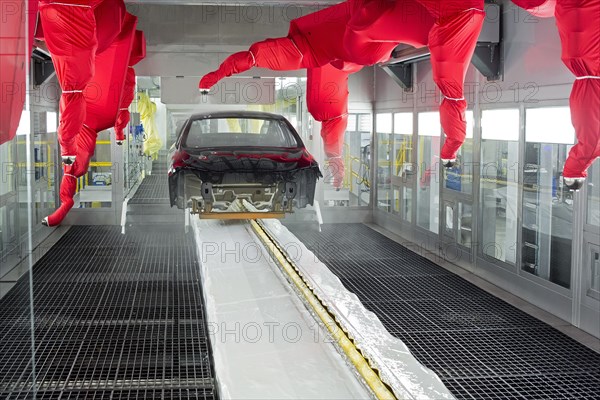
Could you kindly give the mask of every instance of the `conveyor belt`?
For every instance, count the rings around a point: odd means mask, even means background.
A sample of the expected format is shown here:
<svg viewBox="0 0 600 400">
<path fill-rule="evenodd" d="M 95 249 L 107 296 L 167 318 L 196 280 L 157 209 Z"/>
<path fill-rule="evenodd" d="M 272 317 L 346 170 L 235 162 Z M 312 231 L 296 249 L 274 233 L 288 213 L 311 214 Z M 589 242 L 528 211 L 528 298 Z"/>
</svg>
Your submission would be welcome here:
<svg viewBox="0 0 600 400">
<path fill-rule="evenodd" d="M 35 338 L 36 356 L 35 362 L 38 399 L 216 399 L 204 314 L 196 250 L 191 235 L 183 234 L 183 226 L 162 224 L 153 226 L 129 227 L 123 236 L 120 227 L 96 226 L 73 226 L 34 267 Z M 0 302 L 0 399 L 32 399 L 32 374 L 28 276 L 24 276 Z"/>
<path fill-rule="evenodd" d="M 393 335 L 403 340 L 417 359 L 438 374 L 444 383 L 458 399 L 546 398 L 551 399 L 598 399 L 600 391 L 600 355 L 548 325 L 532 317 L 388 238 L 361 224 L 336 224 L 323 226 L 323 232 L 299 227 L 290 228 L 313 252 L 337 274 L 348 289 L 356 293 L 368 309 L 374 312 Z"/>
</svg>

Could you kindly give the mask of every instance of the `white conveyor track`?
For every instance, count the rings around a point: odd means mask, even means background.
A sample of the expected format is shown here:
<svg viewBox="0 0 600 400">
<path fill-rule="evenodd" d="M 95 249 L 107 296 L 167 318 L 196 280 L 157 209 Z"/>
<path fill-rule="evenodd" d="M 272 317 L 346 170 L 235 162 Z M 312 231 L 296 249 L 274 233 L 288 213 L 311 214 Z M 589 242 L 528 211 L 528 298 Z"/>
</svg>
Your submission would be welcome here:
<svg viewBox="0 0 600 400">
<path fill-rule="evenodd" d="M 198 246 L 201 265 L 208 326 L 213 353 L 217 382 L 222 399 L 370 399 L 372 396 L 341 356 L 276 267 L 263 255 L 267 253 L 254 234 L 246 221 L 214 221 L 200 220 L 192 217 L 192 223 Z"/>
<path fill-rule="evenodd" d="M 433 372 L 420 364 L 401 341 L 389 334 L 376 316 L 365 308 L 355 295 L 346 290 L 337 277 L 277 220 L 265 220 L 260 223 L 245 221 L 199 220 L 192 216 L 191 220 L 198 248 L 209 335 L 213 352 L 217 385 L 222 399 L 415 399 L 455 399 Z"/>
</svg>

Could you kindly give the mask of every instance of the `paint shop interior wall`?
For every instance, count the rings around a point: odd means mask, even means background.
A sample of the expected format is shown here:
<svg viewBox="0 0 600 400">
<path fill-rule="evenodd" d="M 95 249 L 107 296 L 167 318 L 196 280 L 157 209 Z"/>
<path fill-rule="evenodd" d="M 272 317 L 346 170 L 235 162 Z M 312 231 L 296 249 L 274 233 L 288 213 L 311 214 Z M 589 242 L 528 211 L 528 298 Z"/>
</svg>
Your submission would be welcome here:
<svg viewBox="0 0 600 400">
<path fill-rule="evenodd" d="M 162 148 L 165 149 L 167 145 L 167 106 L 161 102 L 162 101 L 158 98 L 151 99 L 156 103 L 157 108 L 156 109 L 156 114 L 155 118 L 159 136 L 162 142 Z"/>
<path fill-rule="evenodd" d="M 350 75 L 349 80 L 349 108 L 352 110 L 365 110 L 369 111 L 372 110 L 372 106 L 375 94 L 374 87 L 374 72 L 377 67 L 366 67 L 357 73 Z"/>
</svg>

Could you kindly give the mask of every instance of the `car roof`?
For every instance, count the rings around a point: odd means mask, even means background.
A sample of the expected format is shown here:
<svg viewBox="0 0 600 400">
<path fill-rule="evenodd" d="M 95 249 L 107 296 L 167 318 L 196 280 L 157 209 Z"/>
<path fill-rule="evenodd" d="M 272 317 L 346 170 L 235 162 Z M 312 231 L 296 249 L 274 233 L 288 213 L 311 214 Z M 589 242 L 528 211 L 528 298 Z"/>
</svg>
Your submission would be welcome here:
<svg viewBox="0 0 600 400">
<path fill-rule="evenodd" d="M 285 120 L 285 117 L 278 114 L 269 113 L 265 112 L 240 110 L 241 111 L 229 111 L 207 112 L 194 114 L 188 119 L 193 120 L 212 118 L 244 118 L 267 119 L 272 119 Z"/>
</svg>

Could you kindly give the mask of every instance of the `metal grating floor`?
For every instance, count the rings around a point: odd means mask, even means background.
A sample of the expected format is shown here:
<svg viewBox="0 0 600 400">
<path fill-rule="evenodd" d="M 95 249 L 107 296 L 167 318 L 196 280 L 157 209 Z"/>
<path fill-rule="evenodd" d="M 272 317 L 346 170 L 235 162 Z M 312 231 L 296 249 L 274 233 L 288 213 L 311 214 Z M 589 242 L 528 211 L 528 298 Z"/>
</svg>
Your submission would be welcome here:
<svg viewBox="0 0 600 400">
<path fill-rule="evenodd" d="M 129 204 L 169 204 L 168 179 L 166 174 L 162 174 L 160 175 L 149 175 L 145 177 L 133 197 L 129 200 Z"/>
<path fill-rule="evenodd" d="M 126 235 L 121 235 L 119 227 L 97 226 L 73 226 L 34 267 L 34 292 L 37 399 L 215 399 L 215 395 L 196 253 L 192 237 L 184 234 L 181 225 L 159 225 L 154 229 L 129 227 Z M 25 276 L 0 302 L 0 399 L 31 399 L 32 377 L 28 276 Z"/>
<path fill-rule="evenodd" d="M 345 286 L 359 297 L 367 309 L 373 311 L 392 334 L 404 341 L 418 360 L 438 374 L 448 388 L 459 399 L 600 399 L 600 355 L 544 323 L 514 307 L 362 224 L 335 224 L 323 226 L 323 233 L 297 226 L 289 227 L 341 280 Z"/>
</svg>

